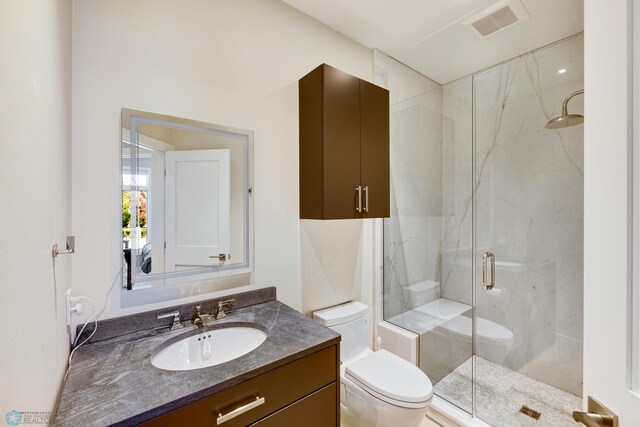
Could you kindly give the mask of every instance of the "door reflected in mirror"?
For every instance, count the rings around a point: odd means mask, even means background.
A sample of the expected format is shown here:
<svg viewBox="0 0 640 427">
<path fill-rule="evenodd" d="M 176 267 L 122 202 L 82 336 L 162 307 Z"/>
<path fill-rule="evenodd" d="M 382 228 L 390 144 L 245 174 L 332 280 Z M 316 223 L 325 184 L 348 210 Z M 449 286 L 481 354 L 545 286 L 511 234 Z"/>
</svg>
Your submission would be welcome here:
<svg viewBox="0 0 640 427">
<path fill-rule="evenodd" d="M 186 276 L 199 275 L 203 278 L 227 278 L 233 275 L 250 275 L 252 252 L 251 178 L 252 132 L 158 114 L 123 108 L 121 140 L 122 202 L 121 206 L 122 228 L 123 288 L 130 290 L 181 284 Z"/>
</svg>

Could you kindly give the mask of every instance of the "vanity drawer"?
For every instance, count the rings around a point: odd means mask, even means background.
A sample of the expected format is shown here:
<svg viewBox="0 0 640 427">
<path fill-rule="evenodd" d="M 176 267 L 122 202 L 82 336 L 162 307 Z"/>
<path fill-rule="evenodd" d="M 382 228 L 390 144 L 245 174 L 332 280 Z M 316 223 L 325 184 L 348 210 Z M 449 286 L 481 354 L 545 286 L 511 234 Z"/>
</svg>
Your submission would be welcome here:
<svg viewBox="0 0 640 427">
<path fill-rule="evenodd" d="M 142 426 L 151 427 L 200 426 L 205 427 L 220 425 L 224 427 L 245 426 L 259 420 L 336 381 L 339 363 L 337 345 L 325 349 L 241 383 L 145 423 Z M 220 424 L 217 424 L 218 414 L 238 413 L 242 407 L 251 408 Z M 337 414 L 337 396 L 334 400 L 333 412 Z"/>
<path fill-rule="evenodd" d="M 337 396 L 337 383 L 335 382 L 294 403 L 278 411 L 251 425 L 257 427 L 275 427 L 290 426 L 319 427 L 338 426 L 336 406 Z"/>
</svg>

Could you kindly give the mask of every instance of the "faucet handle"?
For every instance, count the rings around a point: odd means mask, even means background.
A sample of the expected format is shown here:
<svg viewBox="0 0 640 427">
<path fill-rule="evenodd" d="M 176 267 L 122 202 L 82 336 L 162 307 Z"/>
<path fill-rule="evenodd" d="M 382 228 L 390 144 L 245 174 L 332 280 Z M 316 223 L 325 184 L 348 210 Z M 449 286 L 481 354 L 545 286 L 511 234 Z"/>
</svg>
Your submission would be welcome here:
<svg viewBox="0 0 640 427">
<path fill-rule="evenodd" d="M 183 328 L 183 325 L 181 324 L 180 313 L 177 309 L 176 311 L 161 314 L 157 315 L 157 319 L 159 320 L 167 318 L 173 317 L 173 319 L 169 326 L 169 329 L 172 330 L 176 329 Z"/>
</svg>

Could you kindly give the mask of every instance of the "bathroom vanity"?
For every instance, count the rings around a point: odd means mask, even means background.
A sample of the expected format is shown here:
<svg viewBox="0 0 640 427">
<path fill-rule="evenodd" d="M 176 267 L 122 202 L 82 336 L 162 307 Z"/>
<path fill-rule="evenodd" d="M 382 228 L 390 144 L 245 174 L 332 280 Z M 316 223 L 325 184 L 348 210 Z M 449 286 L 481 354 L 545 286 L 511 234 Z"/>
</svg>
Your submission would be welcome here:
<svg viewBox="0 0 640 427">
<path fill-rule="evenodd" d="M 198 426 L 297 425 L 325 427 L 339 425 L 339 349 L 340 335 L 276 300 L 276 289 L 272 287 L 100 321 L 94 335 L 91 324 L 77 342 L 89 341 L 74 353 L 53 424 L 63 426 Z M 253 132 L 146 111 L 122 108 L 121 139 L 122 205 L 117 208 L 122 217 L 122 251 L 116 254 L 123 259 L 120 307 L 125 309 L 248 285 L 253 273 Z"/>
<path fill-rule="evenodd" d="M 338 391 L 336 380 L 336 346 L 331 346 L 283 366 L 272 370 L 182 408 L 156 418 L 142 425 L 150 427 L 158 427 L 182 425 L 188 420 L 189 425 L 198 426 L 224 425 L 229 426 L 243 426 L 247 425 L 266 426 L 298 425 L 327 426 L 337 425 L 336 403 L 338 398 Z"/>
<path fill-rule="evenodd" d="M 89 344 L 78 350 L 71 364 L 68 379 L 64 386 L 54 425 L 113 426 L 213 426 L 279 426 L 283 425 L 326 426 L 339 425 L 339 335 L 275 299 L 275 287 L 224 297 L 234 299 L 235 308 L 223 319 L 208 322 L 200 330 L 189 321 L 194 304 L 102 321 Z M 170 341 L 186 336 L 238 325 L 254 327 L 267 333 L 266 340 L 253 351 L 225 363 L 199 369 L 176 371 L 160 369 L 152 365 L 151 357 Z M 180 313 L 183 328 L 168 330 L 169 319 L 157 319 L 159 315 L 172 310 Z M 217 299 L 199 303 L 204 313 L 217 304 Z"/>
</svg>

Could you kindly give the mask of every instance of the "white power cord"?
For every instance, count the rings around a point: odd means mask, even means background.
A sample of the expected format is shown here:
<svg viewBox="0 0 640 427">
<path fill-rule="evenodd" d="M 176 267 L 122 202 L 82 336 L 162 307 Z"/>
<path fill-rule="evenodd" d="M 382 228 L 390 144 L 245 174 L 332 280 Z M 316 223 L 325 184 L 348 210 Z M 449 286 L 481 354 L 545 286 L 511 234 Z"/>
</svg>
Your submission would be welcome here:
<svg viewBox="0 0 640 427">
<path fill-rule="evenodd" d="M 97 331 L 97 317 L 103 312 L 106 307 L 110 293 L 117 282 L 122 272 L 120 269 L 116 275 L 108 290 L 103 303 L 99 309 L 95 310 L 95 302 L 91 298 L 83 296 L 77 298 L 81 298 L 86 299 L 92 303 L 94 311 L 92 315 L 88 318 L 78 333 L 74 341 L 68 361 L 68 366 L 65 375 L 65 381 L 67 379 L 73 355 L 79 348 L 90 340 Z M 78 341 L 88 324 L 93 321 L 94 323 L 94 327 L 90 335 L 78 345 Z"/>
<path fill-rule="evenodd" d="M 76 345 L 80 336 L 84 330 L 84 329 L 91 320 L 97 311 L 96 309 L 96 305 L 95 301 L 91 298 L 86 296 L 73 297 L 76 299 L 84 299 L 90 301 L 92 305 L 92 314 L 84 325 L 80 332 L 76 335 L 74 342 L 72 343 L 72 347 L 73 349 Z"/>
</svg>

